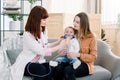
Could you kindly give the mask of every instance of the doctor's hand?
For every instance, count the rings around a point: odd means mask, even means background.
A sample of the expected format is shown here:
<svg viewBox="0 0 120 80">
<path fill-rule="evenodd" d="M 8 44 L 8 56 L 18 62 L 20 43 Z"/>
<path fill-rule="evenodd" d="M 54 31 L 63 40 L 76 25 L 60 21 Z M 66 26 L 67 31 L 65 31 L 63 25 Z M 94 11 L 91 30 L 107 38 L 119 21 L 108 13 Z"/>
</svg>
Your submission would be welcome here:
<svg viewBox="0 0 120 80">
<path fill-rule="evenodd" d="M 70 38 L 65 39 L 61 40 L 60 44 L 61 48 L 59 49 L 64 48 L 68 48 L 68 47 L 71 43 Z"/>
</svg>

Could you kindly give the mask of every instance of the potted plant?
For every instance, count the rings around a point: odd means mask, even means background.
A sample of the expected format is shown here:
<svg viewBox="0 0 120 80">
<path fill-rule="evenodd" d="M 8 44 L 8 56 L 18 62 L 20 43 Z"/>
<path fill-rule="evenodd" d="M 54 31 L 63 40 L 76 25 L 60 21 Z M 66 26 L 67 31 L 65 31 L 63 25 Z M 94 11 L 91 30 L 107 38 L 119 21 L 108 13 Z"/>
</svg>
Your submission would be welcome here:
<svg viewBox="0 0 120 80">
<path fill-rule="evenodd" d="M 38 0 L 28 0 L 28 2 L 32 4 L 36 2 Z"/>
<path fill-rule="evenodd" d="M 22 21 L 23 19 L 23 15 L 17 14 L 8 14 L 8 17 L 12 19 L 12 21 L 10 21 L 9 26 L 9 30 L 16 30 L 16 26 L 18 26 L 17 22 L 18 24 L 18 21 Z"/>
<path fill-rule="evenodd" d="M 20 36 L 23 36 L 24 31 L 20 31 L 21 32 L 17 34 Z"/>
<path fill-rule="evenodd" d="M 108 40 L 104 37 L 106 36 L 105 31 L 104 29 L 101 29 L 101 38 L 103 41 L 107 41 Z"/>
<path fill-rule="evenodd" d="M 22 21 L 23 20 L 23 16 L 18 14 L 8 14 L 8 16 L 10 19 L 11 17 L 13 21 Z"/>
</svg>

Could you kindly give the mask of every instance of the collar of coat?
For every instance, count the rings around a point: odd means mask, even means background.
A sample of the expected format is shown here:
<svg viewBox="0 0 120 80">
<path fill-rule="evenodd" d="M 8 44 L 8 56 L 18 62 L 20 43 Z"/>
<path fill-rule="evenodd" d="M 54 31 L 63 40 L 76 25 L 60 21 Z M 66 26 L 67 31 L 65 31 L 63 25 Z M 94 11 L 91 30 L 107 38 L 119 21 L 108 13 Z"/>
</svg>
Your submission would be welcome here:
<svg viewBox="0 0 120 80">
<path fill-rule="evenodd" d="M 93 33 L 91 33 L 85 36 L 81 36 L 81 39 L 92 38 L 92 37 L 96 37 L 97 36 Z"/>
</svg>

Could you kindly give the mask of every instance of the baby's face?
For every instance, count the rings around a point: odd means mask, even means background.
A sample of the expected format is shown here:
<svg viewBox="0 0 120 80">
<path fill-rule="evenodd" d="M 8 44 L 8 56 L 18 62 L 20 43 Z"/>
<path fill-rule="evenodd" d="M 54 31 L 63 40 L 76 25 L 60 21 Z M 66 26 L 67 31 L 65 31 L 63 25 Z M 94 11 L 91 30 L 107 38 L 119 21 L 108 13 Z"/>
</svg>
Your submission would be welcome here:
<svg viewBox="0 0 120 80">
<path fill-rule="evenodd" d="M 65 30 L 65 34 L 70 37 L 72 37 L 74 34 L 74 30 L 71 28 L 66 28 Z"/>
</svg>

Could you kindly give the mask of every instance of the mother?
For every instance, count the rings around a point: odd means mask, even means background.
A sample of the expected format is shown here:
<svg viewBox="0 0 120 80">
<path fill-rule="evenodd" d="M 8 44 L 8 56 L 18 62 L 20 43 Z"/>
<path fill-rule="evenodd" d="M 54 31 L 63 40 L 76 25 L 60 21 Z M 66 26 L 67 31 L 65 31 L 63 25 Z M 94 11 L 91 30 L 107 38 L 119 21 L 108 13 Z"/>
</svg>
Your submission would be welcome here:
<svg viewBox="0 0 120 80">
<path fill-rule="evenodd" d="M 63 77 L 66 80 L 75 80 L 76 77 L 81 77 L 86 76 L 90 74 L 93 74 L 94 70 L 94 61 L 96 60 L 97 54 L 97 50 L 96 39 L 95 35 L 91 32 L 90 28 L 89 21 L 87 14 L 83 12 L 79 13 L 74 17 L 74 19 L 73 24 L 75 29 L 78 31 L 78 34 L 76 35 L 79 41 L 80 46 L 80 50 L 79 53 L 72 53 L 72 52 L 67 54 L 67 57 L 70 58 L 78 57 L 82 62 L 80 66 L 76 69 L 73 69 L 72 65 L 63 63 L 58 65 L 55 70 L 54 79 L 55 80 L 63 80 Z M 67 51 L 63 51 L 64 56 L 66 54 L 65 52 Z"/>
</svg>

